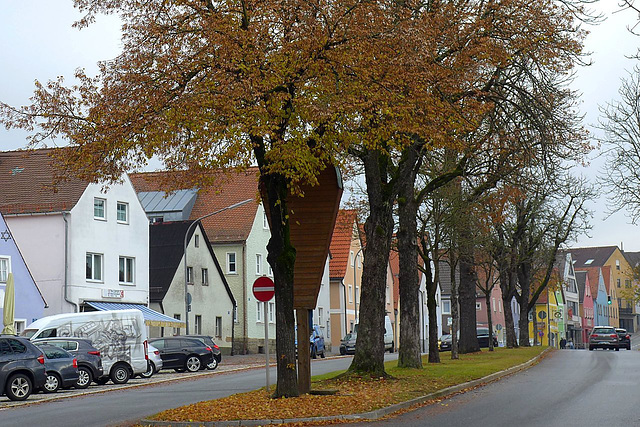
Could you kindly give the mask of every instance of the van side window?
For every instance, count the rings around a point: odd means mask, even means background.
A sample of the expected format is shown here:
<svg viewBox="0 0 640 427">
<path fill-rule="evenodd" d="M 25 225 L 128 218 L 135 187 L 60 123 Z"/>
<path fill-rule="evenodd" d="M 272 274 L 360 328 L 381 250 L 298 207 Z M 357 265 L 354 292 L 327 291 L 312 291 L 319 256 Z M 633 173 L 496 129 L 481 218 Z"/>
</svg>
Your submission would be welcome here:
<svg viewBox="0 0 640 427">
<path fill-rule="evenodd" d="M 54 328 L 50 328 L 52 329 L 47 329 L 41 332 L 36 338 L 40 339 L 43 338 L 47 338 L 56 337 L 56 329 Z"/>
</svg>

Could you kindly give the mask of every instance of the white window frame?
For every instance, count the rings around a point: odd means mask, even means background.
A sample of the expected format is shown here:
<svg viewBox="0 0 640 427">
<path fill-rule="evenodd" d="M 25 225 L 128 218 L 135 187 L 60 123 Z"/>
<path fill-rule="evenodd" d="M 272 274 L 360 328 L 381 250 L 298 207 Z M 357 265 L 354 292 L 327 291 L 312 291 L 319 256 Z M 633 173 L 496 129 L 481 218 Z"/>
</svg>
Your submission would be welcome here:
<svg viewBox="0 0 640 427">
<path fill-rule="evenodd" d="M 493 296 L 492 298 L 492 306 L 493 312 L 496 312 L 497 311 L 496 302 L 495 298 Z"/>
<path fill-rule="evenodd" d="M 354 263 L 355 261 L 354 256 L 354 252 L 352 251 L 350 251 L 350 263 L 352 267 L 356 265 Z"/>
<path fill-rule="evenodd" d="M 386 293 L 386 304 L 390 304 L 391 302 L 390 291 L 390 287 L 388 286 L 386 286 L 385 295 Z"/>
<path fill-rule="evenodd" d="M 199 248 L 199 236 L 200 238 L 199 234 L 195 234 L 194 237 L 194 246 L 195 248 Z"/>
<path fill-rule="evenodd" d="M 264 303 L 259 301 L 257 301 L 256 304 L 256 323 L 263 323 L 263 315 L 262 310 L 263 312 L 263 307 Z"/>
<path fill-rule="evenodd" d="M 11 257 L 9 256 L 0 256 L 0 283 L 5 283 L 7 282 L 9 273 L 11 273 Z M 7 267 L 3 267 L 3 263 L 5 266 Z"/>
<path fill-rule="evenodd" d="M 209 281 L 208 268 L 201 268 L 202 282 L 202 286 L 207 286 L 209 285 Z"/>
<path fill-rule="evenodd" d="M 118 275 L 119 283 L 125 285 L 134 285 L 136 276 L 135 271 L 136 273 L 135 267 L 136 263 L 134 257 L 120 256 L 119 259 L 119 265 L 118 263 L 119 268 Z M 120 267 L 123 262 L 124 270 L 124 280 L 120 280 Z M 126 280 L 128 276 L 130 276 L 130 280 Z"/>
<path fill-rule="evenodd" d="M 348 286 L 348 299 L 349 303 L 353 303 L 353 287 L 350 283 Z"/>
<path fill-rule="evenodd" d="M 482 309 L 482 303 L 477 301 L 476 304 L 476 311 L 481 311 Z"/>
<path fill-rule="evenodd" d="M 216 316 L 215 319 L 215 323 L 214 328 L 215 326 L 214 334 L 215 332 L 215 337 L 220 339 L 222 338 L 223 330 L 223 321 L 222 316 Z"/>
<path fill-rule="evenodd" d="M 91 277 L 86 277 L 86 273 L 85 276 L 86 280 L 90 282 L 102 283 L 104 280 L 104 254 L 91 252 L 87 252 L 85 259 L 86 261 L 86 257 L 91 256 L 91 270 L 92 272 Z M 95 260 L 97 256 L 100 260 L 100 267 L 99 271 L 100 277 L 96 279 L 95 270 Z"/>
<path fill-rule="evenodd" d="M 194 278 L 193 267 L 191 266 L 187 266 L 187 270 L 186 272 L 187 276 L 186 278 L 187 284 L 194 284 Z"/>
<path fill-rule="evenodd" d="M 262 254 L 257 253 L 256 256 L 256 275 L 262 275 Z"/>
<path fill-rule="evenodd" d="M 268 317 L 269 323 L 271 324 L 275 323 L 275 302 L 269 302 L 268 304 L 268 308 L 269 312 Z"/>
<path fill-rule="evenodd" d="M 226 270 L 227 274 L 236 274 L 238 273 L 237 268 L 237 256 L 236 252 L 227 252 L 226 255 Z M 233 256 L 233 261 L 230 260 L 231 256 Z"/>
<path fill-rule="evenodd" d="M 93 209 L 93 213 L 94 219 L 99 220 L 106 221 L 107 219 L 107 202 L 106 198 L 94 197 Z M 103 215 L 101 216 L 97 216 L 96 213 L 96 202 L 101 200 L 102 204 L 102 211 Z"/>
<path fill-rule="evenodd" d="M 442 314 L 451 314 L 451 301 L 449 300 L 442 300 Z"/>
<path fill-rule="evenodd" d="M 268 230 L 269 228 L 268 220 L 266 211 L 263 211 L 263 229 Z"/>
<path fill-rule="evenodd" d="M 173 335 L 177 335 L 176 336 L 180 335 L 180 328 L 173 328 Z M 174 314 L 174 319 L 179 320 L 181 320 L 181 315 L 179 314 Z"/>
<path fill-rule="evenodd" d="M 194 325 L 195 333 L 195 334 L 200 335 L 202 334 L 202 315 L 195 315 Z"/>
<path fill-rule="evenodd" d="M 128 224 L 129 222 L 129 203 L 120 201 L 119 200 L 116 204 L 116 217 L 117 223 L 122 224 Z M 124 219 L 120 219 L 120 212 L 121 214 L 120 207 L 124 205 L 124 214 L 125 218 Z"/>
</svg>

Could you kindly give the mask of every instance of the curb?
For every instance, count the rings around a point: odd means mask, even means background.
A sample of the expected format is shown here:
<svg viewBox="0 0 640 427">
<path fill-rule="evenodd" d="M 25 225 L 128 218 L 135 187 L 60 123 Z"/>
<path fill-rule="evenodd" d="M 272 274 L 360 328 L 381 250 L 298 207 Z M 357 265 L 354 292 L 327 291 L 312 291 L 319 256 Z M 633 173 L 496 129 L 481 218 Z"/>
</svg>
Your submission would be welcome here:
<svg viewBox="0 0 640 427">
<path fill-rule="evenodd" d="M 492 382 L 509 375 L 528 368 L 535 364 L 552 349 L 547 348 L 537 356 L 526 362 L 475 380 L 448 387 L 426 395 L 365 413 L 329 416 L 288 419 L 239 420 L 223 421 L 193 422 L 162 421 L 146 419 L 139 420 L 143 426 L 184 427 L 218 427 L 274 425 L 278 424 L 331 421 L 370 421 L 379 419 L 398 411 L 422 404 L 431 400 L 463 391 L 485 383 Z"/>
</svg>

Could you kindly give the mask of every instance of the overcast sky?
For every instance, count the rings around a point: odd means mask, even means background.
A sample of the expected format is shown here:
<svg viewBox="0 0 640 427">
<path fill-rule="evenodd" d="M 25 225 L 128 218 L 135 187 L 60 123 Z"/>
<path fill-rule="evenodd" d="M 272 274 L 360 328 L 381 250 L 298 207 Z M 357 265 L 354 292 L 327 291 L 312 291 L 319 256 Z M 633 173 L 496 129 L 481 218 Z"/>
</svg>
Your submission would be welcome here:
<svg viewBox="0 0 640 427">
<path fill-rule="evenodd" d="M 27 104 L 32 93 L 34 80 L 45 81 L 64 75 L 69 83 L 76 67 L 86 68 L 88 75 L 95 75 L 97 61 L 115 57 L 121 48 L 118 18 L 112 16 L 99 18 L 97 23 L 86 29 L 78 30 L 70 27 L 81 15 L 73 8 L 71 0 L 0 0 L 0 100 L 15 106 Z M 613 13 L 616 9 L 616 0 L 601 0 L 598 8 L 606 14 L 607 20 L 598 26 L 588 28 L 591 33 L 586 40 L 586 49 L 591 52 L 592 66 L 580 68 L 574 85 L 582 94 L 582 110 L 585 115 L 585 125 L 594 133 L 599 132 L 591 127 L 598 122 L 599 112 L 597 107 L 617 98 L 620 81 L 633 68 L 637 61 L 628 59 L 640 45 L 640 38 L 629 34 L 626 27 L 634 24 L 637 17 L 629 12 Z M 621 213 L 604 220 L 605 202 L 603 198 L 592 205 L 596 212 L 593 222 L 592 238 L 582 237 L 574 246 L 623 245 L 625 250 L 640 251 L 640 228 L 629 224 L 629 220 Z M 7 131 L 0 127 L 0 150 L 10 150 L 25 147 L 26 133 L 14 130 Z M 602 167 L 602 162 L 595 158 L 587 168 L 582 168 L 578 172 L 595 177 L 597 169 Z"/>
</svg>

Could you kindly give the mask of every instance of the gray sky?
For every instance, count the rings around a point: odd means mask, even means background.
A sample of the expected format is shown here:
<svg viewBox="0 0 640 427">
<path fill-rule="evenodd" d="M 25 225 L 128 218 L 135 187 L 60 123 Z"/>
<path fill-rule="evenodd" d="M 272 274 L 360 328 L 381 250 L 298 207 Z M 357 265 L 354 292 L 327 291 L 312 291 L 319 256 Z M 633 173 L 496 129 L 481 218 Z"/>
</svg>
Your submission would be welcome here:
<svg viewBox="0 0 640 427">
<path fill-rule="evenodd" d="M 33 92 L 34 80 L 44 82 L 62 75 L 71 83 L 75 68 L 84 67 L 89 75 L 94 75 L 97 61 L 115 57 L 121 48 L 118 18 L 112 16 L 99 18 L 97 23 L 84 30 L 71 29 L 72 23 L 80 17 L 71 0 L 0 0 L 0 59 L 0 100 L 15 106 L 27 104 Z M 625 57 L 635 53 L 640 44 L 640 38 L 629 34 L 626 28 L 634 23 L 637 18 L 632 12 L 612 13 L 616 8 L 616 0 L 601 0 L 598 8 L 606 13 L 607 20 L 598 26 L 591 27 L 586 43 L 586 50 L 592 52 L 593 65 L 579 69 L 574 87 L 582 92 L 582 110 L 585 114 L 585 123 L 592 132 L 598 133 L 590 126 L 598 122 L 598 106 L 617 98 L 620 81 L 633 67 L 637 61 Z M 620 213 L 604 220 L 605 202 L 604 198 L 592 204 L 596 213 L 593 220 L 592 238 L 582 237 L 574 246 L 623 245 L 625 250 L 640 251 L 640 228 L 629 224 L 628 219 Z M 21 131 L 6 131 L 0 127 L 0 150 L 10 150 L 25 147 L 26 133 Z M 588 168 L 580 168 L 579 172 L 591 177 L 602 167 L 602 160 L 594 159 Z"/>
</svg>

